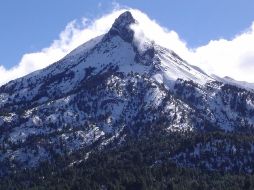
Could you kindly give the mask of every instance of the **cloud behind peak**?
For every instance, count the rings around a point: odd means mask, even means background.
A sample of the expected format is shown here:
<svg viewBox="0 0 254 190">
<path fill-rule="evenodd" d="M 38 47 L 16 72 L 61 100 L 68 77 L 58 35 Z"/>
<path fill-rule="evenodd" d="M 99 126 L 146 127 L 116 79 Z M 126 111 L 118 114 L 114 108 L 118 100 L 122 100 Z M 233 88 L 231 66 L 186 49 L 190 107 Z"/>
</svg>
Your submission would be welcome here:
<svg viewBox="0 0 254 190">
<path fill-rule="evenodd" d="M 238 34 L 231 40 L 223 39 L 219 39 L 211 40 L 208 44 L 192 49 L 188 48 L 188 44 L 180 38 L 177 32 L 168 29 L 159 25 L 156 21 L 151 19 L 144 13 L 135 9 L 125 9 L 115 8 L 112 12 L 94 20 L 83 18 L 81 22 L 73 21 L 67 24 L 66 28 L 60 33 L 58 39 L 54 40 L 52 44 L 38 52 L 24 54 L 19 63 L 14 67 L 10 69 L 7 69 L 0 65 L 0 74 L 1 76 L 0 85 L 16 78 L 21 77 L 33 71 L 44 68 L 49 65 L 57 61 L 63 57 L 78 46 L 95 37 L 106 33 L 110 28 L 116 18 L 122 13 L 127 10 L 131 11 L 132 15 L 139 23 L 138 27 L 134 28 L 136 38 L 148 38 L 160 45 L 173 50 L 183 58 L 192 64 L 199 67 L 210 74 L 215 74 L 221 77 L 229 76 L 237 80 L 252 82 L 254 82 L 254 22 L 248 29 L 243 32 Z"/>
</svg>

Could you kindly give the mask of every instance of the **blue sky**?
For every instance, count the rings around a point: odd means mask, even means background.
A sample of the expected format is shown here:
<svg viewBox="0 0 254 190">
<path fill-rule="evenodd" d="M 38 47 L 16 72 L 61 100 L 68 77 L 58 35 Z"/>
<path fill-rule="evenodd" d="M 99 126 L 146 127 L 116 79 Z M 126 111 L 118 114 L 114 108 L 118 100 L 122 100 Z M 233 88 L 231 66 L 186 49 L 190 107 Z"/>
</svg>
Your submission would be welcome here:
<svg viewBox="0 0 254 190">
<path fill-rule="evenodd" d="M 36 51 L 50 44 L 53 40 L 57 38 L 59 34 L 64 28 L 69 21 L 76 19 L 80 19 L 84 17 L 92 18 L 97 17 L 111 10 L 113 1 L 101 0 L 45 0 L 41 1 L 27 0 L 23 1 L 17 0 L 4 0 L 0 2 L 0 25 L 2 26 L 0 32 L 0 47 L 1 51 L 0 58 L 0 63 L 8 68 L 18 63 L 24 53 Z M 120 0 L 114 2 L 134 8 L 137 8 L 144 12 L 161 24 L 161 25 L 173 30 L 177 31 L 181 38 L 187 42 L 188 46 L 193 47 L 205 44 L 210 40 L 222 37 L 229 39 L 246 28 L 254 21 L 254 0 L 197 0 L 193 1 L 187 0 L 150 0 Z"/>
<path fill-rule="evenodd" d="M 80 20 L 84 17 L 92 19 L 98 18 L 106 13 L 109 13 L 116 4 L 138 9 L 147 14 L 151 19 L 155 19 L 160 25 L 169 29 L 176 31 L 181 39 L 186 42 L 188 48 L 193 48 L 208 44 L 209 40 L 216 40 L 222 38 L 229 40 L 233 38 L 238 34 L 244 31 L 251 26 L 254 19 L 254 0 L 197 0 L 193 1 L 187 0 L 119 0 L 112 1 L 108 0 L 45 0 L 41 1 L 29 0 L 22 1 L 18 0 L 4 0 L 0 2 L 0 23 L 1 27 L 0 34 L 0 47 L 1 51 L 0 58 L 0 63 L 4 68 L 9 69 L 16 65 L 18 65 L 23 55 L 30 52 L 40 51 L 42 48 L 47 47 L 56 39 L 58 39 L 60 32 L 63 31 L 67 24 L 74 19 Z"/>
</svg>

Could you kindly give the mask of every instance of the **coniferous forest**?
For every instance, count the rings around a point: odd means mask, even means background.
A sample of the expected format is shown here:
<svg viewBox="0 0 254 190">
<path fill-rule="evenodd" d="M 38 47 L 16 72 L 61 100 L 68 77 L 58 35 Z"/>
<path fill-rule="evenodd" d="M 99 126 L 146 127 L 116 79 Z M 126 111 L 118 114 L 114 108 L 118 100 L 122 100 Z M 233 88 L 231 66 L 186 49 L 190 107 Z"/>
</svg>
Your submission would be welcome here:
<svg viewBox="0 0 254 190">
<path fill-rule="evenodd" d="M 254 137 L 244 134 L 234 134 L 219 132 L 212 132 L 203 134 L 190 132 L 186 133 L 173 132 L 167 134 L 158 131 L 138 138 L 134 137 L 130 137 L 123 142 L 113 142 L 106 147 L 108 148 L 90 152 L 89 156 L 81 151 L 69 155 L 59 156 L 56 155 L 55 159 L 50 163 L 43 163 L 38 169 L 25 169 L 13 172 L 9 175 L 2 177 L 0 184 L 0 189 L 7 190 L 40 190 L 44 189 L 51 190 L 79 190 L 83 189 L 120 190 L 147 190 L 159 190 L 163 189 L 172 190 L 223 190 L 227 189 L 234 190 L 249 190 L 254 189 L 254 177 L 253 173 L 242 172 L 240 168 L 235 168 L 227 172 L 223 168 L 212 171 L 208 170 L 204 167 L 200 166 L 196 168 L 192 167 L 182 167 L 171 159 L 170 155 L 181 151 L 187 147 L 191 148 L 195 143 L 206 143 L 212 139 L 232 139 L 237 145 L 247 141 L 250 142 Z M 121 143 L 120 146 L 113 146 L 114 143 Z M 204 156 L 210 157 L 210 154 Z"/>
</svg>

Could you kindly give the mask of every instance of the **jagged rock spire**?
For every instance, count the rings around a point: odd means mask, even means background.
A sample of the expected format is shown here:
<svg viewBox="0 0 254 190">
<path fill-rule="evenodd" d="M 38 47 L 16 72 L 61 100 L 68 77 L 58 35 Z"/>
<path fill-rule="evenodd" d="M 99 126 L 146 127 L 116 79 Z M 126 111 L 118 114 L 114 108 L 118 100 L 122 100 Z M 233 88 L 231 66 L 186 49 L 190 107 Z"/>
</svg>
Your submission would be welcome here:
<svg viewBox="0 0 254 190">
<path fill-rule="evenodd" d="M 133 17 L 131 13 L 132 12 L 127 11 L 123 13 L 122 13 L 115 21 L 112 26 L 109 32 L 109 35 L 114 36 L 114 35 L 118 35 L 124 40 L 128 42 L 132 42 L 134 34 L 134 32 L 130 27 L 130 25 L 135 23 L 137 22 Z"/>
</svg>

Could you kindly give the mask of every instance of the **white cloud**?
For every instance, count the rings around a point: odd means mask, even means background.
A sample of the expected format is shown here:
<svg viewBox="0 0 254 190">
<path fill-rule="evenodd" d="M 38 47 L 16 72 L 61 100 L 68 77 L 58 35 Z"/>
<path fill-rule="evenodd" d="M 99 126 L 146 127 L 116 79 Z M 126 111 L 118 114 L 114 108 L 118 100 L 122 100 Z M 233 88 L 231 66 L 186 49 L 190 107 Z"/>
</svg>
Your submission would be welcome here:
<svg viewBox="0 0 254 190">
<path fill-rule="evenodd" d="M 33 53 L 29 53 L 22 56 L 20 63 L 11 69 L 7 69 L 0 65 L 0 77 L 1 75 L 0 85 L 5 83 L 16 78 L 21 77 L 27 74 L 36 70 L 44 68 L 49 65 L 57 61 L 74 49 L 85 42 L 95 37 L 107 32 L 113 23 L 116 17 L 121 14 L 124 10 L 114 10 L 113 12 L 102 17 L 94 20 L 90 20 L 86 18 L 83 18 L 82 22 L 73 21 L 68 24 L 67 25 L 64 31 L 60 32 L 59 39 L 53 41 L 53 42 L 49 47 L 45 48 L 38 52 Z"/>
<path fill-rule="evenodd" d="M 135 11 L 133 14 L 135 18 L 138 18 L 139 22 L 139 26 L 134 26 L 133 28 L 136 32 L 135 37 L 145 39 L 145 37 L 153 40 L 160 45 L 168 48 L 174 50 L 178 54 L 184 59 L 190 63 L 199 67 L 204 70 L 209 74 L 215 74 L 221 77 L 229 76 L 237 80 L 241 80 L 250 82 L 254 82 L 254 21 L 251 27 L 242 33 L 238 34 L 231 40 L 222 39 L 216 40 L 211 40 L 208 44 L 198 48 L 194 49 L 189 49 L 186 44 L 178 35 L 175 31 L 170 31 L 167 29 L 160 26 L 156 21 L 149 19 L 147 15 L 139 11 Z M 142 28 L 143 32 L 140 32 Z"/>
<path fill-rule="evenodd" d="M 199 66 L 204 68 L 209 73 L 214 73 L 222 77 L 226 75 L 234 78 L 238 80 L 243 80 L 251 82 L 254 82 L 254 26 L 254 22 L 251 27 L 246 31 L 236 36 L 231 40 L 227 40 L 223 39 L 210 41 L 207 45 L 195 49 L 192 57 L 192 61 L 196 63 Z"/>
<path fill-rule="evenodd" d="M 156 21 L 152 20 L 145 14 L 139 10 L 129 9 L 133 15 L 139 22 L 140 27 L 134 27 L 138 38 L 148 38 L 163 46 L 173 50 L 186 60 L 192 64 L 200 67 L 209 73 L 213 73 L 223 77 L 224 76 L 229 76 L 239 80 L 245 80 L 250 82 L 254 82 L 254 22 L 248 30 L 238 35 L 233 40 L 227 40 L 223 39 L 210 41 L 207 45 L 193 49 L 189 49 L 184 41 L 180 39 L 177 33 L 160 26 Z M 31 72 L 45 67 L 64 57 L 65 55 L 78 46 L 91 39 L 108 31 L 114 21 L 124 10 L 119 9 L 119 5 L 115 5 L 115 9 L 111 13 L 94 20 L 91 20 L 84 18 L 81 23 L 74 21 L 70 22 L 66 27 L 64 31 L 60 33 L 59 38 L 52 43 L 49 47 L 43 49 L 39 52 L 25 54 L 17 66 L 8 70 L 1 66 L 0 67 L 0 73 L 2 80 L 0 82 L 2 84 L 8 81 L 25 75 Z M 142 28 L 143 34 L 141 31 Z"/>
<path fill-rule="evenodd" d="M 140 43 L 141 43 L 147 39 L 153 40 L 154 41 L 158 44 L 164 47 L 166 47 L 175 51 L 181 54 L 182 55 L 188 56 L 189 52 L 185 42 L 179 38 L 178 34 L 174 31 L 169 31 L 165 28 L 161 27 L 155 20 L 151 20 L 146 14 L 138 10 L 132 10 L 132 15 L 133 13 L 134 18 L 138 20 L 138 24 L 137 25 L 133 25 L 132 28 L 135 32 L 135 37 L 139 44 Z"/>
</svg>

